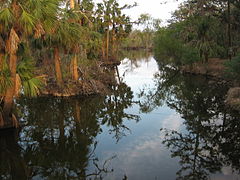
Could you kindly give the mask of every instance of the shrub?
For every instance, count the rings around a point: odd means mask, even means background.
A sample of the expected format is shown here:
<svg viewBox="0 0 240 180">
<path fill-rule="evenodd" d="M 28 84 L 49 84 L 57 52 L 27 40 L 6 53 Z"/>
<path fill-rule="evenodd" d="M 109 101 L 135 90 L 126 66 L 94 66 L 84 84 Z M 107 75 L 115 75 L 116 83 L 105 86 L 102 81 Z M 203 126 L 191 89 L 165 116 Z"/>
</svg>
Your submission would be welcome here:
<svg viewBox="0 0 240 180">
<path fill-rule="evenodd" d="M 197 49 L 188 45 L 185 44 L 175 37 L 175 32 L 170 29 L 161 28 L 156 34 L 154 44 L 154 52 L 156 59 L 160 61 L 160 60 L 168 64 L 180 65 L 189 64 L 199 60 L 200 58 Z"/>
<path fill-rule="evenodd" d="M 231 60 L 232 61 L 228 61 L 225 63 L 226 69 L 226 76 L 233 79 L 239 79 L 240 77 L 240 54 L 238 54 L 238 55 Z"/>
</svg>

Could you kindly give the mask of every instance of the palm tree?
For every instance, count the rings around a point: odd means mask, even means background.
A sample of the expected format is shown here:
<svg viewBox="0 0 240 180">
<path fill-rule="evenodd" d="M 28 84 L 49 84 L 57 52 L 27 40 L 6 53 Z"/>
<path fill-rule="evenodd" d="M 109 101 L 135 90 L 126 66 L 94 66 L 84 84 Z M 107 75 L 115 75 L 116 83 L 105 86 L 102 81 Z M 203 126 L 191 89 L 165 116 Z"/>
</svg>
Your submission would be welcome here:
<svg viewBox="0 0 240 180">
<path fill-rule="evenodd" d="M 112 0 L 106 1 L 108 0 L 103 0 L 103 3 L 98 3 L 98 7 L 96 12 L 98 13 L 98 17 L 102 31 L 104 40 L 103 41 L 102 50 L 103 48 L 103 58 L 108 61 L 110 54 L 109 52 L 110 48 L 113 50 L 112 54 L 116 54 L 115 51 L 117 48 L 116 41 L 121 39 L 122 35 L 123 37 L 124 35 L 123 31 L 127 32 L 127 27 L 131 24 L 129 20 L 129 17 L 124 14 L 122 14 L 122 10 L 127 9 L 129 9 L 135 6 L 136 6 L 136 4 L 132 5 L 125 5 L 121 7 L 117 1 L 118 0 Z"/>
<path fill-rule="evenodd" d="M 73 55 L 73 57 L 71 61 L 71 70 L 74 81 L 78 79 L 77 62 L 77 57 L 76 55 L 79 51 L 80 38 L 81 34 L 81 29 L 80 24 L 76 23 L 74 19 L 78 19 L 77 14 L 73 13 L 73 12 L 66 9 L 62 9 L 60 15 L 59 13 L 59 18 L 54 25 L 55 27 L 51 34 L 48 35 L 46 39 L 51 47 L 53 47 L 54 51 L 54 62 L 55 66 L 56 78 L 58 86 L 63 86 L 63 80 L 61 66 L 61 50 L 65 50 Z"/>
<path fill-rule="evenodd" d="M 71 66 L 69 67 L 71 67 L 72 77 L 74 81 L 78 81 L 79 77 L 78 70 L 78 66 L 77 57 L 75 54 L 72 58 L 71 62 Z M 75 6 L 75 0 L 70 0 L 70 7 L 72 11 L 74 10 Z M 80 49 L 78 48 L 77 48 L 76 44 L 75 47 L 75 53 L 77 49 Z"/>
<path fill-rule="evenodd" d="M 4 122 L 6 126 L 12 126 L 12 115 L 11 113 L 13 105 L 13 101 L 16 88 L 17 72 L 18 50 L 21 43 L 27 40 L 28 37 L 33 36 L 37 38 L 44 34 L 45 32 L 44 28 L 48 26 L 54 19 L 58 8 L 58 0 L 41 1 L 39 0 L 35 1 L 31 0 L 14 0 L 10 1 L 4 1 L 0 2 L 0 8 L 1 6 L 0 15 L 1 37 L 3 37 L 4 43 L 5 48 L 4 53 L 8 60 L 8 67 L 10 72 L 11 86 L 7 86 L 4 96 L 3 112 Z"/>
</svg>

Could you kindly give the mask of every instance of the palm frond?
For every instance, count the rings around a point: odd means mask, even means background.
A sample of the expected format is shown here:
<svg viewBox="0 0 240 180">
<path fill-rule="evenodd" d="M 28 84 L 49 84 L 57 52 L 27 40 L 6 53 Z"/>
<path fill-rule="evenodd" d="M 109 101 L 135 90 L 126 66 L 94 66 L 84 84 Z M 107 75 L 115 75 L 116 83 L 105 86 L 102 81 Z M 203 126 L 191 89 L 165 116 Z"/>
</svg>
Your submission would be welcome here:
<svg viewBox="0 0 240 180">
<path fill-rule="evenodd" d="M 26 56 L 20 61 L 17 67 L 17 73 L 19 74 L 24 95 L 29 96 L 35 96 L 39 94 L 40 90 L 40 88 L 42 88 L 44 84 L 44 76 L 35 76 L 34 71 L 34 64 L 32 59 Z"/>
<path fill-rule="evenodd" d="M 0 69 L 0 95 L 1 97 L 4 93 L 5 95 L 6 90 L 10 87 L 11 87 L 13 83 L 12 82 L 10 76 L 10 71 L 6 61 L 7 60 L 7 56 L 4 56 L 3 59 Z"/>
<path fill-rule="evenodd" d="M 40 88 L 42 88 L 44 84 L 43 81 L 44 83 L 44 76 L 37 76 L 26 80 L 26 78 L 22 83 L 23 87 L 24 95 L 33 97 L 38 95 L 40 92 Z"/>
<path fill-rule="evenodd" d="M 3 31 L 4 30 L 10 26 L 13 22 L 15 18 L 14 17 L 10 8 L 4 8 L 0 10 L 0 22 L 3 26 L 4 27 Z"/>
<path fill-rule="evenodd" d="M 27 34 L 31 34 L 33 31 L 36 23 L 36 19 L 29 13 L 23 9 L 22 8 L 22 12 L 21 15 L 19 19 L 19 22 L 22 27 L 24 30 L 23 32 Z"/>
</svg>

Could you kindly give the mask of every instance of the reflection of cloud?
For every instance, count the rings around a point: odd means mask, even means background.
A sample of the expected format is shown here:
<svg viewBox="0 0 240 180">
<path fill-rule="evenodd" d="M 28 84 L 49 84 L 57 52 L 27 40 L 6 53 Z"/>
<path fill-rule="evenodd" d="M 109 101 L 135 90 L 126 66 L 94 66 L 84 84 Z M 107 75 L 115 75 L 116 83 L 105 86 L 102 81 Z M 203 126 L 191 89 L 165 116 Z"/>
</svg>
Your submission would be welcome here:
<svg viewBox="0 0 240 180">
<path fill-rule="evenodd" d="M 159 72 L 158 66 L 156 62 L 152 56 L 151 61 L 147 62 L 139 60 L 137 62 L 137 67 L 132 67 L 132 66 L 131 61 L 127 59 L 124 59 L 121 64 L 118 67 L 120 75 L 121 76 L 125 75 L 123 76 L 124 80 L 127 84 L 127 85 L 131 87 L 131 89 L 135 91 L 135 92 L 145 84 L 153 86 L 154 84 L 153 78 L 156 73 Z M 129 68 L 131 69 L 128 68 L 131 67 L 133 68 Z"/>
<path fill-rule="evenodd" d="M 230 167 L 224 167 L 221 169 L 221 173 L 215 175 L 211 175 L 210 180 L 240 180 L 240 178 L 239 174 L 233 172 L 233 169 Z"/>
<path fill-rule="evenodd" d="M 120 152 L 118 154 L 118 161 L 115 161 L 113 165 L 114 168 L 117 167 L 117 172 L 114 176 L 121 176 L 121 174 L 125 174 L 131 179 L 154 179 L 155 177 L 159 177 L 163 175 L 172 171 L 172 167 L 175 163 L 170 159 L 170 156 L 166 153 L 168 153 L 164 148 L 160 137 L 160 133 L 154 136 L 148 137 L 142 137 L 137 140 L 133 144 L 129 145 Z M 118 172 L 122 172 L 119 175 Z"/>
<path fill-rule="evenodd" d="M 164 180 L 171 179 L 175 179 L 175 173 L 178 169 L 176 159 L 172 159 L 168 150 L 162 144 L 163 135 L 160 131 L 156 132 L 158 133 L 149 131 L 148 133 L 144 133 L 142 136 L 138 137 L 133 141 L 129 143 L 124 145 L 118 152 L 107 152 L 108 155 L 116 153 L 118 158 L 113 161 L 112 166 L 115 170 L 113 174 L 117 180 L 125 174 L 130 178 L 128 179 L 166 179 Z M 168 128 L 178 130 L 181 126 L 182 119 L 176 114 L 172 114 L 162 121 L 162 128 Z"/>
<path fill-rule="evenodd" d="M 233 171 L 231 167 L 224 167 L 222 168 L 222 172 L 224 175 L 228 175 L 232 174 L 232 170 Z"/>
<path fill-rule="evenodd" d="M 134 61 L 136 63 L 132 63 L 131 60 L 130 60 L 126 58 L 125 59 L 121 61 L 121 65 L 118 66 L 120 74 L 122 75 L 125 72 L 129 72 L 126 74 L 130 77 L 127 78 L 130 78 L 132 74 L 136 74 L 136 73 L 141 76 L 144 76 L 153 77 L 154 74 L 159 71 L 158 66 L 156 62 L 152 56 L 149 62 L 142 61 L 146 59 L 141 59 Z"/>
<path fill-rule="evenodd" d="M 174 131 L 180 130 L 180 127 L 183 121 L 183 120 L 180 116 L 179 114 L 171 114 L 170 116 L 163 121 L 162 128 L 166 128 L 172 130 L 176 130 Z"/>
</svg>

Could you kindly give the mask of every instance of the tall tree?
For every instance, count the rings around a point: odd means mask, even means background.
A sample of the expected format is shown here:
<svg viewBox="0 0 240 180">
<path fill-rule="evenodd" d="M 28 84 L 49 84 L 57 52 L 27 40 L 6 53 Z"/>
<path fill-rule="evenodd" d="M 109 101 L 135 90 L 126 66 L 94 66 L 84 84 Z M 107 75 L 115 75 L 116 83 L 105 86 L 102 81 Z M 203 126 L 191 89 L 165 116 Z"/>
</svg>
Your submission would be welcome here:
<svg viewBox="0 0 240 180">
<path fill-rule="evenodd" d="M 13 100 L 16 87 L 16 77 L 18 56 L 17 51 L 18 53 L 19 46 L 26 38 L 31 36 L 40 37 L 44 32 L 45 34 L 44 28 L 48 25 L 46 21 L 50 22 L 54 19 L 58 6 L 58 0 L 41 1 L 19 0 L 21 1 L 13 0 L 11 1 L 2 1 L 0 4 L 1 8 L 0 15 L 0 21 L 2 26 L 1 31 L 1 35 L 3 38 L 5 45 L 5 54 L 8 58 L 8 65 L 10 70 L 11 78 L 11 86 L 8 87 L 4 96 L 3 114 L 6 126 L 12 126 L 12 117 L 11 112 L 13 104 Z"/>
<path fill-rule="evenodd" d="M 100 22 L 102 27 L 101 27 L 104 39 L 103 42 L 103 48 L 102 46 L 103 52 L 103 56 L 105 60 L 108 60 L 111 55 L 112 57 L 115 53 L 116 55 L 117 43 L 116 45 L 117 40 L 119 40 L 131 31 L 131 25 L 130 18 L 121 12 L 125 9 L 129 9 L 135 6 L 136 6 L 136 4 L 132 5 L 126 5 L 120 6 L 117 0 L 112 0 L 106 1 L 108 0 L 103 0 L 103 3 L 98 3 L 98 8 L 96 12 L 99 13 L 99 22 Z M 111 47 L 111 53 L 113 54 L 108 53 Z"/>
</svg>

